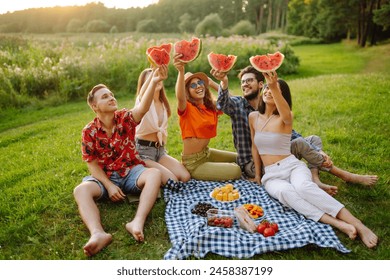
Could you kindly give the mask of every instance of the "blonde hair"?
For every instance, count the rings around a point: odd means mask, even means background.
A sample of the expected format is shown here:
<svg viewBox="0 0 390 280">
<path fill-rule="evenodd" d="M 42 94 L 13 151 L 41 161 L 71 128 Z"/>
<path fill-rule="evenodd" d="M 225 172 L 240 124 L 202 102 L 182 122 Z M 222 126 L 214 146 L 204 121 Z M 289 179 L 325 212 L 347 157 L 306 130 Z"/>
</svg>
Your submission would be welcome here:
<svg viewBox="0 0 390 280">
<path fill-rule="evenodd" d="M 141 98 L 142 98 L 142 96 L 140 92 L 142 87 L 146 80 L 149 74 L 150 75 L 151 74 L 153 70 L 151 68 L 147 68 L 143 70 L 139 76 L 138 80 L 137 89 L 137 94 L 135 94 Z M 168 116 L 169 117 L 171 116 L 171 112 L 170 105 L 167 98 L 165 90 L 164 85 L 163 85 L 159 93 L 159 100 L 163 103 L 165 108 L 166 108 Z"/>
</svg>

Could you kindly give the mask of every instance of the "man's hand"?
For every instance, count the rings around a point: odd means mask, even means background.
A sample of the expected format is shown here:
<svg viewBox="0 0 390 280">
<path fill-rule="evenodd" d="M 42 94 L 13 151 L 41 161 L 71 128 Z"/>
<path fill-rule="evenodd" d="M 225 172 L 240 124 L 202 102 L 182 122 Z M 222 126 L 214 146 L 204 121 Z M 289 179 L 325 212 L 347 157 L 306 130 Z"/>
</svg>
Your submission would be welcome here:
<svg viewBox="0 0 390 280">
<path fill-rule="evenodd" d="M 223 90 L 226 90 L 228 87 L 228 77 L 226 72 L 222 72 L 217 70 L 211 69 L 210 72 L 211 75 L 216 79 L 220 81 L 221 81 L 221 86 Z"/>
<path fill-rule="evenodd" d="M 119 187 L 114 184 L 109 185 L 111 186 L 106 187 L 109 197 L 111 201 L 116 202 L 124 200 L 126 196 Z"/>
</svg>

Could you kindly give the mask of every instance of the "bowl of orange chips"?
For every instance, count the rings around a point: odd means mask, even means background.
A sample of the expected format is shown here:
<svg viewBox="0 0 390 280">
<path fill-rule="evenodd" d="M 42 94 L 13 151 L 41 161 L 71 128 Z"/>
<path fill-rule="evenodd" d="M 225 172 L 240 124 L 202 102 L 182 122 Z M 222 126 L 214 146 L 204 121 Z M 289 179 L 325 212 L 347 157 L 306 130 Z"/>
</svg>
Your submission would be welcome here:
<svg viewBox="0 0 390 280">
<path fill-rule="evenodd" d="M 233 184 L 228 183 L 228 184 L 218 187 L 214 188 L 212 192 L 210 193 L 210 197 L 211 197 L 216 200 L 222 202 L 231 202 L 239 199 L 240 198 L 240 194 L 238 190 L 234 188 Z"/>
<path fill-rule="evenodd" d="M 243 207 L 247 210 L 249 214 L 253 219 L 257 219 L 263 217 L 264 215 L 264 209 L 260 206 L 256 204 L 251 204 L 247 203 L 249 204 L 243 204 Z"/>
</svg>

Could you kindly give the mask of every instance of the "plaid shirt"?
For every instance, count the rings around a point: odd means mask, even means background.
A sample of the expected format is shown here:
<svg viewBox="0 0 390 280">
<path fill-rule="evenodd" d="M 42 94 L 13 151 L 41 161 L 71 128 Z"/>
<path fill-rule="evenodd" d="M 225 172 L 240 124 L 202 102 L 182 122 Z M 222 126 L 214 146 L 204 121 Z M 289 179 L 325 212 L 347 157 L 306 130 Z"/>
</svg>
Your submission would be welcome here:
<svg viewBox="0 0 390 280">
<path fill-rule="evenodd" d="M 246 99 L 240 96 L 230 96 L 229 89 L 223 90 L 220 85 L 218 91 L 217 108 L 221 110 L 230 117 L 232 125 L 232 129 L 233 135 L 234 145 L 238 155 L 237 160 L 238 165 L 242 168 L 249 162 L 252 160 L 251 147 L 251 137 L 248 118 L 249 113 L 255 110 L 249 103 Z"/>
<path fill-rule="evenodd" d="M 110 138 L 103 129 L 100 121 L 97 117 L 87 125 L 85 127 L 82 132 L 82 157 L 85 162 L 90 162 L 96 159 L 99 165 L 107 175 L 109 178 L 114 171 L 122 177 L 126 176 L 132 167 L 144 163 L 136 151 L 135 140 L 135 129 L 138 123 L 134 121 L 131 111 L 124 109 L 116 111 L 114 116 L 115 126 L 112 136 Z"/>
</svg>

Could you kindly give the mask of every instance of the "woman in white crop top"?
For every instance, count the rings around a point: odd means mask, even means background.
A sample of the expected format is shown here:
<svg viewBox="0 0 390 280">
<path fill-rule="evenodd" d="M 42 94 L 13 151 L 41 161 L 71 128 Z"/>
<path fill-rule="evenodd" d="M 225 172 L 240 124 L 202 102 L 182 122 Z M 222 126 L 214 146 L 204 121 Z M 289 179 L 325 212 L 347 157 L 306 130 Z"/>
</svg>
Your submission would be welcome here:
<svg viewBox="0 0 390 280">
<path fill-rule="evenodd" d="M 166 153 L 165 147 L 167 140 L 168 119 L 171 114 L 170 108 L 163 84 L 163 82 L 159 82 L 156 86 L 153 100 L 149 110 L 145 115 L 136 129 L 136 147 L 140 156 L 144 161 L 147 167 L 153 167 L 159 169 L 162 173 L 162 180 L 164 184 L 170 179 L 176 181 L 186 182 L 190 179 L 190 175 L 186 168 L 176 159 Z M 152 69 L 148 68 L 141 72 L 138 80 L 136 104 L 140 102 L 144 92 L 151 80 Z"/>
<path fill-rule="evenodd" d="M 339 202 L 313 182 L 311 173 L 306 164 L 293 156 L 289 151 L 287 142 L 292 132 L 293 116 L 291 110 L 292 104 L 290 91 L 289 87 L 285 81 L 278 79 L 276 72 L 263 73 L 267 83 L 263 89 L 258 110 L 250 113 L 249 120 L 252 142 L 252 153 L 255 165 L 256 175 L 255 179 L 258 184 L 262 183 L 269 194 L 280 201 L 281 203 L 294 209 L 309 219 L 332 225 L 348 235 L 353 240 L 358 235 L 367 247 L 372 248 L 377 245 L 378 237 L 359 220 L 355 217 Z M 261 168 L 264 164 L 264 175 L 261 179 Z"/>
</svg>

